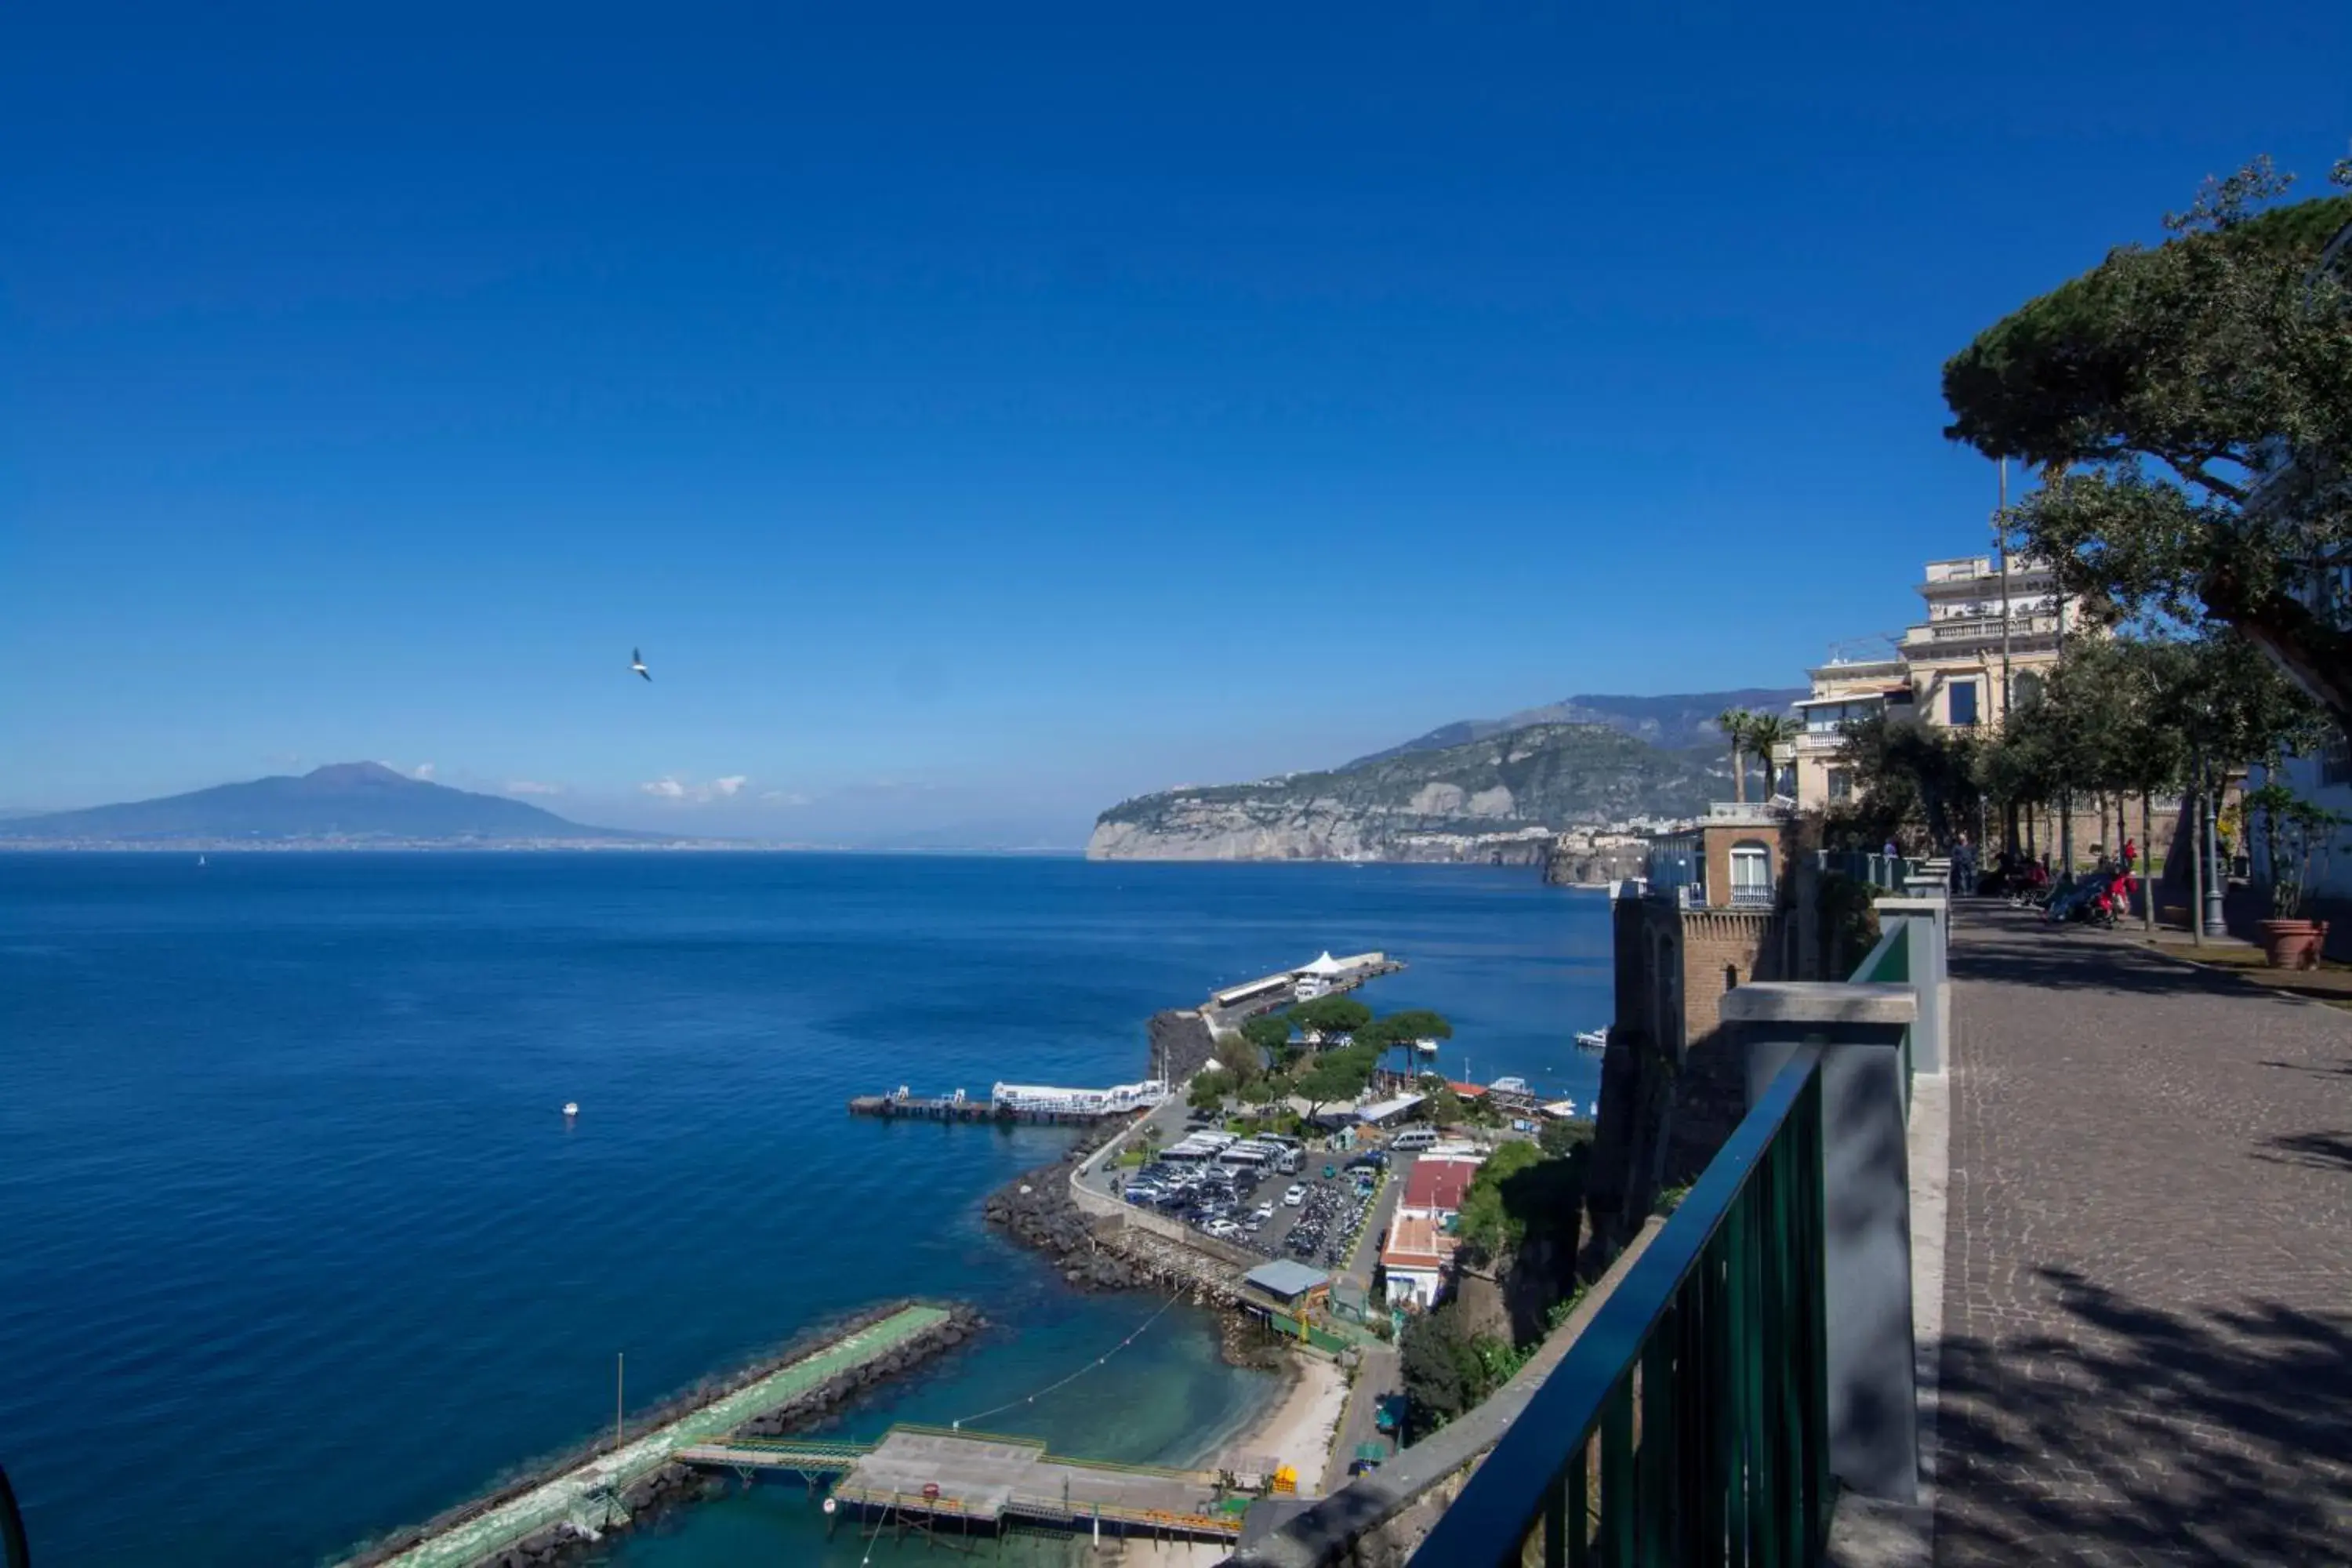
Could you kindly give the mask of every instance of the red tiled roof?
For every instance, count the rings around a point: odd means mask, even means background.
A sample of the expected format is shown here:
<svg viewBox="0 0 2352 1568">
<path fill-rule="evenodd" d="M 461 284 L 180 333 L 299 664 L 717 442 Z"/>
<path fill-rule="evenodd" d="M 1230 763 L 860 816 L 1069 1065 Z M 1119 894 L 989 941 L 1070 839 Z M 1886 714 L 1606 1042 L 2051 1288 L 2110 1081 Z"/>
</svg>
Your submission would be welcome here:
<svg viewBox="0 0 2352 1568">
<path fill-rule="evenodd" d="M 1449 1080 L 1447 1087 L 1460 1098 L 1474 1099 L 1484 1098 L 1489 1090 L 1484 1086 L 1472 1083 L 1453 1081 Z"/>
<path fill-rule="evenodd" d="M 1409 1176 L 1401 1206 L 1447 1213 L 1458 1211 L 1466 1190 L 1479 1167 L 1476 1163 L 1463 1160 L 1422 1158 L 1415 1163 Z"/>
</svg>

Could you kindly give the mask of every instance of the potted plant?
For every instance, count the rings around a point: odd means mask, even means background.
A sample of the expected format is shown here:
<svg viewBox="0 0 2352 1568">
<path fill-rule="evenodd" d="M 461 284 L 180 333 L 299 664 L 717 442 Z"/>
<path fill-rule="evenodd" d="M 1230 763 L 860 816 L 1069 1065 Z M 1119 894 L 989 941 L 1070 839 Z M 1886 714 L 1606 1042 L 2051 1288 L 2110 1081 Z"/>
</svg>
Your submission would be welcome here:
<svg viewBox="0 0 2352 1568">
<path fill-rule="evenodd" d="M 2307 920 L 2304 914 L 2315 865 L 2323 876 L 2336 832 L 2347 818 L 2297 797 L 2273 775 L 2272 780 L 2244 796 L 2242 810 L 2247 826 L 2261 825 L 2269 877 L 2271 917 L 2259 922 L 2267 962 L 2273 968 L 2317 968 L 2328 929 L 2327 922 Z"/>
</svg>

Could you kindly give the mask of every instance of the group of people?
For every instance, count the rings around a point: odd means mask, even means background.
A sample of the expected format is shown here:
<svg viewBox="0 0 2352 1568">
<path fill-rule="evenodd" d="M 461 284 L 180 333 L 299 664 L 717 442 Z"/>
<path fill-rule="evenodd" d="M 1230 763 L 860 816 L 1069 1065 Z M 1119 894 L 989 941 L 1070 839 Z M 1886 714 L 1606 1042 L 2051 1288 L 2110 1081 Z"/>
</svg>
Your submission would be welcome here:
<svg viewBox="0 0 2352 1568">
<path fill-rule="evenodd" d="M 1978 850 L 1965 832 L 1954 834 L 1946 847 L 1950 865 L 1950 885 L 1954 895 L 2002 894 L 2035 902 L 2053 887 L 2055 878 L 2049 853 L 2032 857 L 2011 846 L 1997 850 L 1989 868 L 1980 864 Z M 2135 838 L 2126 837 L 2118 856 L 2098 855 L 2093 876 L 2103 881 L 2132 878 L 2137 872 L 2140 851 Z M 1891 858 L 1901 856 L 1899 842 L 1890 837 L 1883 852 Z"/>
</svg>

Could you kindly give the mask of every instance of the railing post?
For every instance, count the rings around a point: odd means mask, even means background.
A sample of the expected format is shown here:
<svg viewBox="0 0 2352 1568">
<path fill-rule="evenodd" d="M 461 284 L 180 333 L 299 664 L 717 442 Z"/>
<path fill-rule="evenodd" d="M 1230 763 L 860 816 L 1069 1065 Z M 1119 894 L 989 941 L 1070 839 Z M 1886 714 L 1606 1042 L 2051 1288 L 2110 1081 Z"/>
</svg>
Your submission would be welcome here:
<svg viewBox="0 0 2352 1568">
<path fill-rule="evenodd" d="M 1821 1070 L 1827 1416 L 1831 1470 L 1847 1488 L 1864 1496 L 1911 1504 L 1918 1496 L 1918 1413 L 1913 1314 L 1906 1099 L 1902 1058 L 1905 1033 L 1919 1016 L 1917 999 L 1908 984 L 1751 983 L 1723 996 L 1721 1019 L 1744 1047 L 1749 1104 L 1753 1105 L 1800 1044 L 1825 1045 Z"/>
<path fill-rule="evenodd" d="M 1906 898 L 1878 899 L 1873 902 L 1883 924 L 1890 919 L 1900 918 L 1906 926 L 1908 984 L 1917 997 L 1918 1019 L 1911 1031 L 1912 1070 L 1921 1074 L 1942 1074 L 1946 1068 L 1949 1034 L 1948 940 L 1949 903 L 1942 898 Z"/>
</svg>

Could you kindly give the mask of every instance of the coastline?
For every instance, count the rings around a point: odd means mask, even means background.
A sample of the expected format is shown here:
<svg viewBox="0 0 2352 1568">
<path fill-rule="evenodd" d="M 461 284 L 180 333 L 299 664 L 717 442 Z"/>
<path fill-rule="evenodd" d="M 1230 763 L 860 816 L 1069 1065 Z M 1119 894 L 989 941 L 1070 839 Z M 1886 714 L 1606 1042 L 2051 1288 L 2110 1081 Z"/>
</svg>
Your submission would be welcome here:
<svg viewBox="0 0 2352 1568">
<path fill-rule="evenodd" d="M 1286 1357 L 1285 1387 L 1265 1407 L 1258 1420 L 1229 1447 L 1249 1454 L 1271 1456 L 1296 1468 L 1300 1497 L 1322 1496 L 1329 1488 L 1333 1457 L 1330 1449 L 1345 1413 L 1349 1386 L 1348 1375 L 1334 1363 L 1314 1355 L 1294 1352 Z"/>
</svg>

